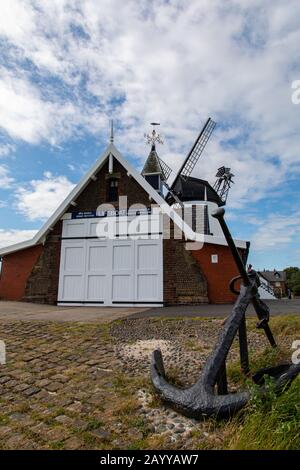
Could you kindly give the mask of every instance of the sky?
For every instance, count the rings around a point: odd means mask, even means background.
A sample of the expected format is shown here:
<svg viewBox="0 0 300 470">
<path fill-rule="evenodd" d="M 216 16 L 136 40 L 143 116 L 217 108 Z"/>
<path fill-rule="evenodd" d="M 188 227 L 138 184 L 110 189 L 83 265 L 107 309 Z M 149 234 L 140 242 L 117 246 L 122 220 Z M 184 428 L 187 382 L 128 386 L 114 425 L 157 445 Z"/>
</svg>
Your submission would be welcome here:
<svg viewBox="0 0 300 470">
<path fill-rule="evenodd" d="M 227 221 L 235 237 L 251 241 L 251 261 L 257 269 L 278 269 L 300 265 L 299 226 L 300 206 L 300 93 L 294 98 L 300 83 L 300 2 L 296 0 L 283 1 L 271 0 L 146 0 L 1 0 L 0 45 L 0 246 L 6 246 L 32 237 L 107 146 L 109 137 L 109 119 L 115 119 L 115 145 L 136 169 L 141 169 L 149 151 L 143 133 L 150 130 L 150 121 L 159 122 L 164 142 L 158 149 L 159 156 L 172 167 L 175 174 L 209 115 L 217 122 L 217 127 L 192 175 L 214 182 L 217 168 L 223 165 L 230 167 L 235 176 L 226 208 Z"/>
</svg>

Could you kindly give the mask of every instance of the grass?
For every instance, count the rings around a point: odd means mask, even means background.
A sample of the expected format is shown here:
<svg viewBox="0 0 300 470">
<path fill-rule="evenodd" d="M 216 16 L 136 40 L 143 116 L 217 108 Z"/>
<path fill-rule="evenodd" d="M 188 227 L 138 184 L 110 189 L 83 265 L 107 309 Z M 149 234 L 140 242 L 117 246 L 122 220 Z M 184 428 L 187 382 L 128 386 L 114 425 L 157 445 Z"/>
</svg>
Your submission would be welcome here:
<svg viewBox="0 0 300 470">
<path fill-rule="evenodd" d="M 269 383 L 266 397 L 263 399 L 260 394 L 253 388 L 253 395 L 250 403 L 242 417 L 237 415 L 228 426 L 233 436 L 227 444 L 227 449 L 242 450 L 294 450 L 300 448 L 300 405 L 299 401 L 300 393 L 300 380 L 298 378 L 285 393 L 278 397 L 275 396 L 272 382 Z"/>
<path fill-rule="evenodd" d="M 204 349 L 203 345 L 199 344 L 199 340 L 189 339 L 185 341 L 184 347 L 187 349 L 191 351 L 197 351 L 201 352 L 205 351 L 205 347 Z"/>
<path fill-rule="evenodd" d="M 4 414 L 0 414 L 0 426 L 5 425 L 10 421 L 8 416 Z"/>
<path fill-rule="evenodd" d="M 271 315 L 270 322 L 270 326 L 274 335 L 294 335 L 300 332 L 300 316 L 292 314 L 291 315 L 287 315 L 272 317 Z M 254 330 L 264 335 L 264 331 L 262 329 L 258 330 L 256 328 L 257 318 L 247 318 L 247 325 L 248 331 Z"/>
<path fill-rule="evenodd" d="M 266 395 L 262 396 L 257 386 L 251 385 L 250 389 L 252 398 L 248 406 L 228 423 L 223 425 L 224 442 L 223 448 L 238 450 L 289 450 L 300 449 L 300 377 L 298 377 L 282 395 L 278 396 L 274 393 L 274 382 L 269 378 L 266 387 Z M 260 368 L 277 364 L 286 360 L 290 360 L 291 354 L 290 346 L 295 339 L 300 339 L 300 317 L 293 315 L 272 318 L 271 323 L 272 330 L 278 341 L 279 347 L 275 349 L 268 347 L 258 353 L 253 351 L 250 356 L 251 370 L 256 370 Z M 228 365 L 228 377 L 235 384 L 250 385 L 250 380 L 243 378 L 238 362 Z M 254 327 L 254 320 L 250 319 L 250 328 Z"/>
<path fill-rule="evenodd" d="M 103 427 L 104 423 L 101 421 L 94 418 L 87 423 L 87 430 L 89 431 L 97 429 L 101 427 Z"/>
<path fill-rule="evenodd" d="M 52 450 L 63 450 L 65 446 L 63 441 L 54 441 L 49 444 L 51 445 L 49 445 Z"/>
<path fill-rule="evenodd" d="M 272 318 L 270 323 L 272 330 L 273 331 L 275 335 L 291 335 L 295 336 L 295 335 L 300 333 L 300 319 L 299 315 L 288 315 L 286 316 L 280 316 Z"/>
</svg>

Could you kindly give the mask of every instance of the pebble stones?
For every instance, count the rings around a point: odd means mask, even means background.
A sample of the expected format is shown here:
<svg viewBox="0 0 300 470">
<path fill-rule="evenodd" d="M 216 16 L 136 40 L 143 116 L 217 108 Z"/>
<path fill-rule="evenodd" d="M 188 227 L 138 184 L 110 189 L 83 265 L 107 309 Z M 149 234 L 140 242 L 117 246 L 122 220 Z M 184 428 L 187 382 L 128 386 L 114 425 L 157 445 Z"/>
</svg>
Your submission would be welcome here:
<svg viewBox="0 0 300 470">
<path fill-rule="evenodd" d="M 150 340 L 140 340 L 130 343 L 118 343 L 115 348 L 115 352 L 116 356 L 122 365 L 122 369 L 126 371 L 131 377 L 138 373 L 145 374 L 149 374 L 151 355 L 155 349 L 160 348 L 162 352 L 166 369 L 176 375 L 176 379 L 178 380 L 180 385 L 185 386 L 191 385 L 198 377 L 205 360 L 207 353 L 203 353 L 198 351 L 191 351 L 184 349 L 182 342 L 176 339 L 173 342 L 160 339 L 154 339 Z"/>
<path fill-rule="evenodd" d="M 172 434 L 173 440 L 176 440 L 180 437 L 188 437 L 195 426 L 195 421 L 182 416 L 179 414 L 165 407 L 153 408 L 152 401 L 153 397 L 150 393 L 144 390 L 138 390 L 137 397 L 141 405 L 141 413 L 148 422 L 148 426 L 150 431 L 155 434 Z"/>
</svg>

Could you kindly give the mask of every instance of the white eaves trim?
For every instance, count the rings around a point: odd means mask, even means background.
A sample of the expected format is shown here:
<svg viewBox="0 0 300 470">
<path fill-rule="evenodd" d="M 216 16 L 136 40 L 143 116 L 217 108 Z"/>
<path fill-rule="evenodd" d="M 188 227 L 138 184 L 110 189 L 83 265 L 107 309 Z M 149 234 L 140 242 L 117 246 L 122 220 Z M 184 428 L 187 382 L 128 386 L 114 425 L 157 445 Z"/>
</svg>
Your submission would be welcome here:
<svg viewBox="0 0 300 470">
<path fill-rule="evenodd" d="M 187 239 L 193 240 L 204 243 L 211 243 L 221 245 L 227 245 L 225 238 L 199 234 L 195 234 L 187 224 L 183 220 L 166 202 L 157 192 L 124 158 L 114 145 L 111 142 L 103 153 L 61 204 L 58 208 L 32 239 L 6 247 L 0 249 L 0 257 L 44 242 L 47 235 L 50 230 L 61 218 L 70 205 L 81 193 L 86 187 L 91 180 L 94 180 L 94 176 L 101 168 L 111 153 L 116 158 L 127 171 L 140 185 L 161 208 L 162 212 L 167 214 L 184 233 Z M 237 248 L 246 248 L 246 241 L 235 240 Z"/>
</svg>

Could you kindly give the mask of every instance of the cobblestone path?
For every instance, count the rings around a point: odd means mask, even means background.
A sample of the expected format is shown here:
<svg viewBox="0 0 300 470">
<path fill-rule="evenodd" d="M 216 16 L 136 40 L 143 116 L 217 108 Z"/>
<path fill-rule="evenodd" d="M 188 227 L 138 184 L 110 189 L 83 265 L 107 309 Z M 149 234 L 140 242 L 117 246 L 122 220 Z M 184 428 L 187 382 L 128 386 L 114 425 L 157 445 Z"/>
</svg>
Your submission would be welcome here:
<svg viewBox="0 0 300 470">
<path fill-rule="evenodd" d="M 118 419 L 116 393 L 119 388 L 118 363 L 114 355 L 114 347 L 108 333 L 107 327 L 96 325 L 68 324 L 32 322 L 9 322 L 0 325 L 0 339 L 6 342 L 6 365 L 0 365 L 0 448 L 5 449 L 60 449 L 101 448 L 126 445 L 126 439 L 120 440 L 122 424 Z M 126 392 L 122 400 L 126 403 Z"/>
<path fill-rule="evenodd" d="M 105 324 L 67 322 L 17 321 L 1 321 L 0 326 L 0 339 L 6 344 L 6 364 L 0 365 L 0 449 L 170 449 L 221 448 L 230 435 L 226 427 L 220 427 L 211 422 L 197 422 L 188 419 L 165 407 L 153 393 L 149 377 L 150 354 L 157 345 L 163 349 L 167 373 L 180 385 L 185 386 L 195 381 L 223 325 L 223 319 L 127 319 Z M 283 320 L 278 318 L 275 334 L 288 353 L 298 319 Z M 250 352 L 260 353 L 270 363 L 270 352 L 266 354 L 266 341 L 264 335 L 255 329 L 255 320 L 248 334 Z M 244 384 L 239 382 L 238 343 L 236 340 L 228 358 L 234 367 L 229 368 L 229 382 L 232 391 Z M 273 357 L 276 364 L 279 358 Z"/>
</svg>

